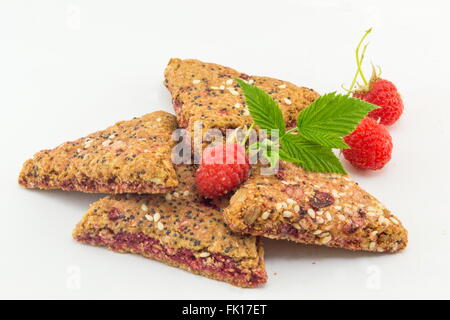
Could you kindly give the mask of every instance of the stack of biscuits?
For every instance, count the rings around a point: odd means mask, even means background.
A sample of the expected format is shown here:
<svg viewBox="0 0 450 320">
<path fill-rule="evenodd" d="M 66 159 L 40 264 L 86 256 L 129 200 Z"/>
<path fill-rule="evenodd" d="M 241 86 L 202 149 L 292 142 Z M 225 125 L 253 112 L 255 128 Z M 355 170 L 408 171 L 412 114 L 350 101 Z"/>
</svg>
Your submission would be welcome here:
<svg viewBox="0 0 450 320">
<path fill-rule="evenodd" d="M 380 202 L 361 188 L 348 175 L 307 172 L 294 164 L 281 161 L 277 172 L 272 175 L 263 175 L 255 168 L 248 180 L 231 193 L 219 199 L 206 199 L 197 192 L 195 186 L 196 164 L 173 164 L 172 152 L 176 143 L 171 133 L 182 127 L 193 139 L 211 129 L 227 130 L 251 125 L 252 119 L 246 105 L 242 90 L 234 79 L 239 78 L 264 90 L 280 105 L 287 128 L 295 125 L 296 116 L 319 96 L 314 90 L 271 78 L 248 75 L 220 65 L 193 60 L 171 59 L 165 70 L 165 85 L 171 93 L 175 116 L 160 110 L 128 121 L 121 121 L 110 127 L 74 141 L 64 143 L 54 149 L 40 151 L 24 164 L 19 177 L 19 184 L 27 188 L 52 189 L 93 193 L 106 193 L 110 195 L 92 204 L 73 231 L 74 239 L 83 243 L 105 247 L 118 252 L 135 253 L 194 273 L 242 287 L 256 287 L 267 282 L 262 238 L 289 240 L 300 243 L 376 252 L 397 252 L 407 245 L 407 232 L 399 220 Z M 193 129 L 200 120 L 202 125 L 199 132 Z"/>
</svg>

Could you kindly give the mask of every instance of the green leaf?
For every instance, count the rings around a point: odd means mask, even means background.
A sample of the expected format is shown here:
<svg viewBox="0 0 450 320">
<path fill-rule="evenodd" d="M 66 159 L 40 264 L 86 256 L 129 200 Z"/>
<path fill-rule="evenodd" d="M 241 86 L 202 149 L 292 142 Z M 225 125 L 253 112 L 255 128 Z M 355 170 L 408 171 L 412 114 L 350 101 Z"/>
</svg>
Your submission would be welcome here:
<svg viewBox="0 0 450 320">
<path fill-rule="evenodd" d="M 282 147 L 279 153 L 280 158 L 286 161 L 294 162 L 302 167 L 307 171 L 335 173 L 346 174 L 346 172 L 339 160 L 333 153 L 330 148 L 319 145 L 306 139 L 298 134 L 295 135 L 287 134 L 282 137 L 281 142 Z"/>
<path fill-rule="evenodd" d="M 343 148 L 343 142 L 339 139 L 353 132 L 361 120 L 371 111 L 379 107 L 362 100 L 345 95 L 337 94 L 333 92 L 324 95 L 315 100 L 312 104 L 303 110 L 299 115 L 297 119 L 297 128 L 304 138 L 324 146 L 335 148 Z"/>
<path fill-rule="evenodd" d="M 255 86 L 248 84 L 241 79 L 235 78 L 243 90 L 246 101 L 246 104 L 255 124 L 264 129 L 278 129 L 281 137 L 285 132 L 285 124 L 281 110 L 278 105 L 267 93 Z"/>
<path fill-rule="evenodd" d="M 306 139 L 310 141 L 326 147 L 332 148 L 345 149 L 350 147 L 345 143 L 341 137 L 338 137 L 333 135 L 318 133 L 317 131 L 314 135 L 310 130 L 305 130 L 299 133 L 299 134 Z"/>
</svg>

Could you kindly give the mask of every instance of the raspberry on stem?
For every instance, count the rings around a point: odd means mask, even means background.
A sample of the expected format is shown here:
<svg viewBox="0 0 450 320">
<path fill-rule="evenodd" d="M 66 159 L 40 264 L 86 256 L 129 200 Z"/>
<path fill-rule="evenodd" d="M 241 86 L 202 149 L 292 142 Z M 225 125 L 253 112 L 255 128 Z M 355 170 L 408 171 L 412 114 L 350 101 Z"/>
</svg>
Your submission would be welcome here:
<svg viewBox="0 0 450 320">
<path fill-rule="evenodd" d="M 359 53 L 360 48 L 367 35 L 373 30 L 371 28 L 365 32 L 356 49 L 356 59 L 357 69 L 353 80 L 350 87 L 347 91 L 352 93 L 353 96 L 381 107 L 369 113 L 369 116 L 384 125 L 391 125 L 397 121 L 401 115 L 404 108 L 402 99 L 395 86 L 392 82 L 380 78 L 381 72 L 377 73 L 374 66 L 372 64 L 372 75 L 370 81 L 367 81 L 361 67 L 365 54 L 367 43 L 363 49 L 361 55 Z M 360 76 L 364 84 L 359 86 L 354 92 L 353 89 L 357 83 L 358 76 Z"/>
</svg>

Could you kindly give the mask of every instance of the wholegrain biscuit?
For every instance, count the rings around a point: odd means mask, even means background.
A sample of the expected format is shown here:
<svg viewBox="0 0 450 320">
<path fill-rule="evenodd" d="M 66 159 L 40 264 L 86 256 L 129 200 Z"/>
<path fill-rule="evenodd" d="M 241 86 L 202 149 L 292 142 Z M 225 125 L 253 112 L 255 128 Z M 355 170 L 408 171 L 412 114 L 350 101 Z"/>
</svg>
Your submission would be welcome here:
<svg viewBox="0 0 450 320">
<path fill-rule="evenodd" d="M 212 129 L 217 129 L 222 131 L 251 125 L 252 119 L 246 106 L 242 90 L 238 84 L 233 78 L 240 78 L 249 83 L 255 85 L 269 94 L 280 106 L 287 127 L 293 126 L 299 112 L 305 108 L 319 96 L 314 90 L 303 87 L 299 87 L 291 83 L 267 77 L 249 76 L 227 67 L 211 63 L 206 63 L 196 60 L 183 60 L 175 58 L 170 60 L 165 70 L 165 84 L 171 94 L 179 126 L 188 130 L 192 137 L 199 138 L 196 133 L 194 137 L 195 121 L 201 121 L 198 131 L 204 139 L 206 131 Z"/>
<path fill-rule="evenodd" d="M 104 130 L 96 132 L 78 140 L 67 142 L 51 150 L 44 150 L 39 152 L 31 159 L 25 162 L 19 177 L 19 183 L 26 188 L 57 189 L 95 193 L 162 193 L 172 189 L 177 185 L 176 174 L 171 161 L 171 150 L 175 142 L 171 140 L 171 135 L 176 126 L 175 116 L 162 111 L 157 111 L 129 121 L 122 121 Z"/>
<path fill-rule="evenodd" d="M 267 276 L 265 272 L 262 246 L 257 237 L 233 233 L 224 223 L 221 210 L 228 203 L 226 199 L 214 202 L 204 200 L 194 189 L 194 166 L 181 165 L 176 167 L 180 183 L 175 190 L 165 195 L 119 195 L 106 197 L 93 204 L 73 232 L 73 237 L 78 241 L 97 246 L 103 246 L 115 251 L 139 254 L 191 272 L 242 287 L 254 287 L 266 282 Z"/>
<path fill-rule="evenodd" d="M 391 214 L 387 208 L 371 195 L 360 188 L 348 175 L 307 172 L 294 164 L 285 162 L 280 162 L 280 169 L 276 175 L 265 176 L 255 173 L 233 196 L 228 207 L 224 209 L 224 219 L 232 230 L 248 234 L 263 236 L 275 239 L 285 239 L 308 244 L 324 245 L 354 250 L 362 250 L 380 252 L 395 252 L 406 247 L 407 243 L 407 231 L 398 218 Z"/>
</svg>

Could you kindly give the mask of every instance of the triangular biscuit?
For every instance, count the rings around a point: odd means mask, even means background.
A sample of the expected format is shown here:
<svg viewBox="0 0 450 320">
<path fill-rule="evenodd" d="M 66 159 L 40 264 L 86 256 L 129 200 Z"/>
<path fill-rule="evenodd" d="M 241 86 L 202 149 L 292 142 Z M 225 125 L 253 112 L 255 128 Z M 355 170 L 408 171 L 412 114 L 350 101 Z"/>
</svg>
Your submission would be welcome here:
<svg viewBox="0 0 450 320">
<path fill-rule="evenodd" d="M 386 207 L 371 195 L 360 188 L 358 184 L 346 175 L 323 173 L 316 173 L 306 172 L 292 163 L 280 162 L 280 169 L 276 175 L 267 176 L 255 174 L 234 194 L 230 201 L 230 205 L 224 210 L 224 219 L 232 230 L 248 234 L 264 236 L 275 239 L 286 239 L 301 243 L 321 245 L 356 250 L 362 250 L 382 252 L 395 252 L 406 247 L 407 243 L 407 231 L 403 226 L 399 219 L 392 215 Z"/>
<path fill-rule="evenodd" d="M 19 183 L 26 188 L 57 189 L 95 193 L 162 193 L 172 189 L 177 185 L 176 174 L 171 161 L 171 150 L 175 142 L 171 140 L 171 135 L 176 126 L 175 116 L 162 111 L 157 111 L 129 121 L 121 121 L 106 129 L 77 140 L 65 143 L 51 150 L 44 150 L 39 152 L 31 159 L 25 162 L 19 177 Z"/>
<path fill-rule="evenodd" d="M 240 287 L 254 287 L 266 282 L 267 278 L 264 265 L 263 248 L 257 237 L 233 233 L 224 223 L 221 210 L 227 204 L 227 200 L 215 203 L 206 202 L 194 191 L 194 166 L 176 166 L 176 169 L 180 183 L 175 190 L 165 195 L 119 195 L 106 197 L 93 204 L 73 232 L 73 236 L 76 240 L 93 245 L 103 246 L 115 251 L 135 253 L 188 271 L 218 280 L 225 281 Z"/>
<path fill-rule="evenodd" d="M 291 83 L 268 77 L 250 76 L 217 64 L 203 62 L 196 60 L 183 60 L 176 58 L 170 60 L 165 70 L 165 84 L 172 96 L 173 103 L 177 118 L 180 127 L 187 128 L 192 135 L 196 121 L 202 121 L 201 129 L 203 134 L 209 129 L 217 129 L 222 130 L 248 126 L 252 123 L 252 119 L 246 106 L 241 88 L 233 78 L 239 78 L 257 86 L 268 93 L 272 98 L 278 102 L 288 127 L 293 126 L 299 112 L 305 108 L 319 96 L 314 90 L 303 87 L 299 87 Z"/>
</svg>

